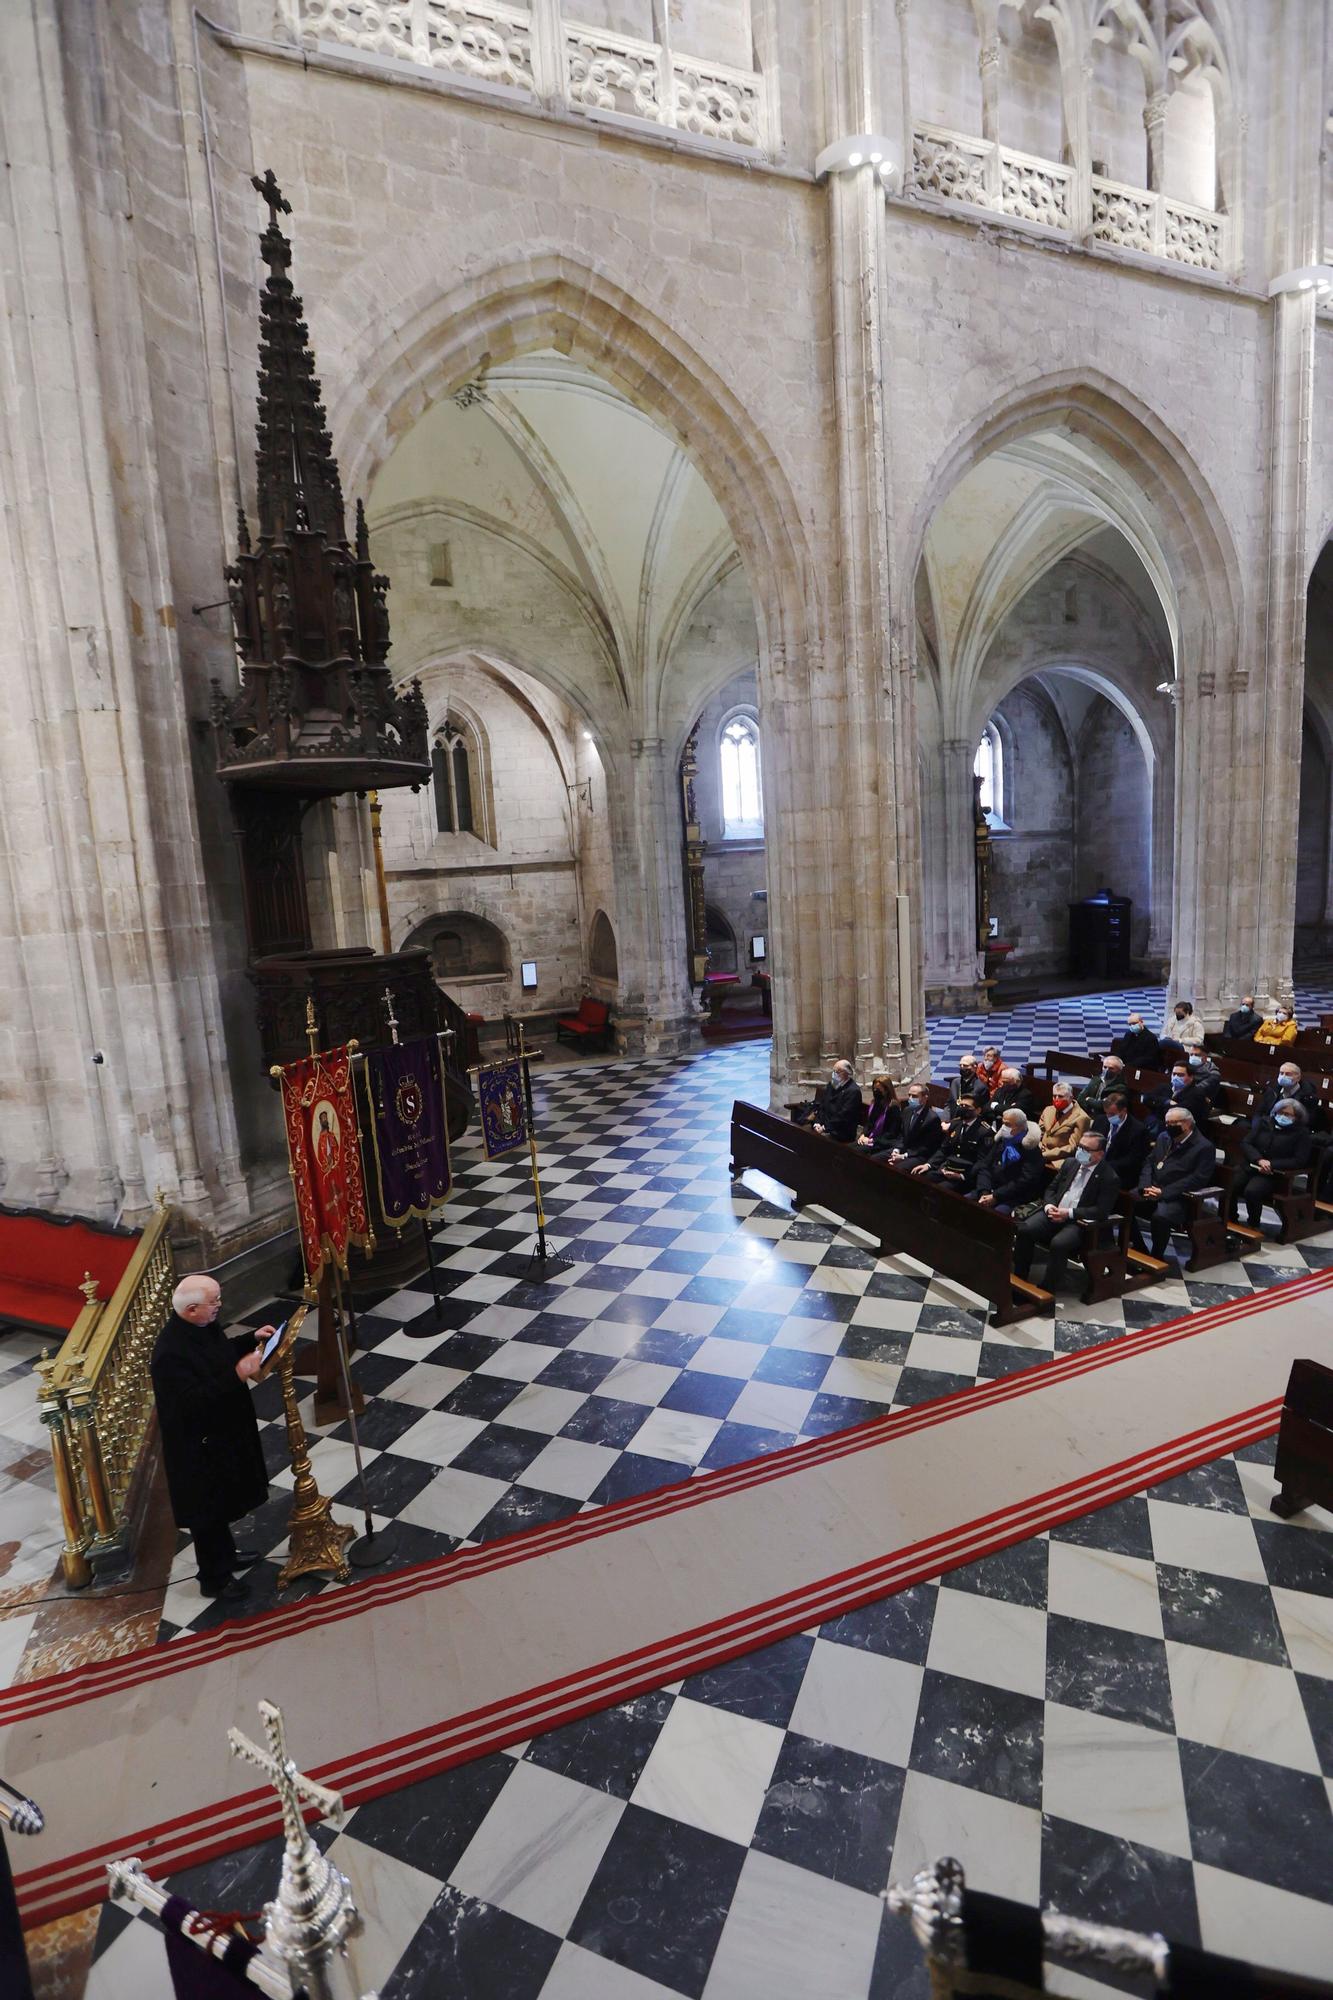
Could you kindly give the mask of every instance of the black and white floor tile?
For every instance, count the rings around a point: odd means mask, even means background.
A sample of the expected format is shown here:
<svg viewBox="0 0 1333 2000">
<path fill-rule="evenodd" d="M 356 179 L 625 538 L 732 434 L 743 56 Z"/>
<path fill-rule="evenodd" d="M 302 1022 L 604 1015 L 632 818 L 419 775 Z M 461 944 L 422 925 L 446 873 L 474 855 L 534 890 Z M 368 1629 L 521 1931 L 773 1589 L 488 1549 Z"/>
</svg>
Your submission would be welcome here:
<svg viewBox="0 0 1333 2000">
<path fill-rule="evenodd" d="M 1275 1521 L 1268 1443 L 707 1674 L 361 1807 L 331 1842 L 369 1920 L 357 1976 L 385 2000 L 456 1992 L 481 2000 L 785 2000 L 921 2000 L 927 1989 L 910 1932 L 878 1899 L 885 1883 L 948 1851 L 960 1855 L 976 1887 L 1319 1972 L 1333 1962 L 1333 1516 Z M 540 1082 L 539 1124 L 553 1235 L 571 1266 L 543 1285 L 528 1277 L 532 1220 L 525 1162 L 484 1162 L 470 1138 L 457 1151 L 458 1190 L 440 1225 L 442 1325 L 423 1281 L 362 1315 L 363 1456 L 376 1523 L 394 1521 L 400 1561 L 415 1560 L 726 1465 L 1302 1272 L 1333 1257 L 1333 1238 L 1256 1256 L 1107 1305 L 989 1330 L 979 1301 L 906 1258 L 877 1260 L 864 1237 L 809 1212 L 794 1220 L 782 1190 L 728 1180 L 727 1123 L 732 1097 L 767 1098 L 766 1049 L 751 1043 L 694 1058 L 551 1074 Z M 89 2000 L 138 2000 L 161 1960 L 152 1922 L 104 1912 Z M 172 1883 L 205 1907 L 256 1910 L 273 1889 L 279 1861 L 272 1847 L 217 1861 Z M 271 1552 L 252 1576 L 255 1610 L 271 1605 L 285 1526 L 284 1441 L 271 1388 L 264 1411 L 275 1495 L 248 1535 Z M 212 1624 L 183 1551 L 164 1607 L 163 1640 Z M 313 1448 L 321 1485 L 354 1518 L 352 1446 L 341 1428 Z"/>
</svg>

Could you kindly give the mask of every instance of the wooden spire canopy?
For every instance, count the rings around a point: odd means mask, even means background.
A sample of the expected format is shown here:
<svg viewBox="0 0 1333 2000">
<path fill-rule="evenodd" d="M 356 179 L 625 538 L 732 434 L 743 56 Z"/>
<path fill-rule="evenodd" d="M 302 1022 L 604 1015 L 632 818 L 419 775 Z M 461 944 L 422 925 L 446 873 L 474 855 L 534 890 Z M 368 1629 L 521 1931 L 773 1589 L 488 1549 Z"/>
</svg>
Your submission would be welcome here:
<svg viewBox="0 0 1333 2000">
<path fill-rule="evenodd" d="M 310 799 L 347 792 L 426 784 L 431 779 L 426 710 L 418 682 L 398 693 L 386 663 L 390 644 L 386 577 L 373 569 L 363 506 L 357 501 L 354 549 L 347 542 L 343 495 L 300 298 L 290 282 L 291 244 L 278 222 L 290 209 L 270 169 L 252 182 L 270 208 L 260 245 L 269 273 L 262 289 L 256 465 L 258 537 L 254 546 L 243 508 L 239 511 L 238 558 L 226 571 L 242 684 L 231 696 L 214 680 L 212 711 L 220 777 L 228 786 L 282 788 Z"/>
</svg>

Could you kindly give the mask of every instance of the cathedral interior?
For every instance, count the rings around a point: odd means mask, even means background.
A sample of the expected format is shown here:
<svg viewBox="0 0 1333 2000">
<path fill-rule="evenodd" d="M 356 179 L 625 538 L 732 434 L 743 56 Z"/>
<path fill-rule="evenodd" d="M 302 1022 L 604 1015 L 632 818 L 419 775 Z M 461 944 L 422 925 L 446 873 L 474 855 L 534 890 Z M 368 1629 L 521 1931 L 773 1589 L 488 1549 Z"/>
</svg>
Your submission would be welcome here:
<svg viewBox="0 0 1333 2000">
<path fill-rule="evenodd" d="M 1333 1995 L 1333 496 L 1333 0 L 209 0 L 5 0 L 0 20 L 0 1534 L 0 1991 L 19 2000 L 131 2000 L 252 1988 L 299 2000 L 925 2000 L 925 1995 Z"/>
</svg>

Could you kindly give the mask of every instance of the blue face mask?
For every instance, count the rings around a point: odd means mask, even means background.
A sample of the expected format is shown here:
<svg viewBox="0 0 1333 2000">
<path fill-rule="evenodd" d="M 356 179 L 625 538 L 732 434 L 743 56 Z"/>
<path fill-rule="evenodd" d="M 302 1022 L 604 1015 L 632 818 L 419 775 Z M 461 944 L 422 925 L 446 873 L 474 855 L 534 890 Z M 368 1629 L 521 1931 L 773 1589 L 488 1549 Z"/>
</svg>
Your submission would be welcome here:
<svg viewBox="0 0 1333 2000">
<path fill-rule="evenodd" d="M 1188 1059 L 1189 1063 L 1192 1068 L 1197 1068 L 1201 1066 L 1203 1061 L 1202 1055 L 1198 1054 L 1191 1054 Z"/>
<path fill-rule="evenodd" d="M 1178 1093 L 1186 1087 L 1188 1079 L 1173 1076 L 1172 1081 L 1172 1089 L 1173 1093 Z"/>
<path fill-rule="evenodd" d="M 1118 1130 L 1124 1120 L 1125 1113 L 1117 1113 L 1108 1115 L 1108 1125 L 1113 1132 Z"/>
<path fill-rule="evenodd" d="M 1294 1118 L 1289 1116 L 1279 1116 L 1275 1118 L 1274 1123 L 1279 1127 L 1286 1129 L 1291 1128 L 1295 1122 Z"/>
</svg>

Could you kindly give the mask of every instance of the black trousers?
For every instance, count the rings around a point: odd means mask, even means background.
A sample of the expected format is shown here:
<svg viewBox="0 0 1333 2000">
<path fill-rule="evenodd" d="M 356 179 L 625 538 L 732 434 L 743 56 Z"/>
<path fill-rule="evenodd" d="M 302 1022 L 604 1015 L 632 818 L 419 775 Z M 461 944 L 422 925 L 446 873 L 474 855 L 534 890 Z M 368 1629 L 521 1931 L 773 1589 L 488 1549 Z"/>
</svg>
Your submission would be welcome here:
<svg viewBox="0 0 1333 2000">
<path fill-rule="evenodd" d="M 1241 1201 L 1245 1204 L 1247 1219 L 1251 1227 L 1259 1228 L 1263 1206 L 1277 1183 L 1275 1175 L 1261 1173 L 1256 1167 L 1241 1169 L 1233 1182 L 1230 1209 L 1233 1216 L 1238 1214 Z"/>
<path fill-rule="evenodd" d="M 1151 1255 L 1161 1260 L 1173 1230 L 1185 1228 L 1188 1218 L 1186 1200 L 1180 1197 L 1168 1197 L 1136 1200 L 1133 1215 L 1133 1236 L 1136 1247 L 1142 1251 L 1144 1246 L 1141 1222 L 1145 1218 L 1149 1223 Z"/>
<path fill-rule="evenodd" d="M 1059 1289 L 1065 1280 L 1068 1259 L 1079 1251 L 1082 1231 L 1076 1222 L 1057 1222 L 1040 1212 L 1022 1220 L 1015 1231 L 1013 1260 L 1015 1273 L 1022 1278 L 1028 1277 L 1036 1248 L 1044 1245 L 1046 1249 L 1045 1288 L 1052 1291 Z"/>
<path fill-rule="evenodd" d="M 199 1579 L 205 1585 L 219 1584 L 230 1577 L 236 1566 L 237 1553 L 231 1526 L 228 1522 L 211 1522 L 196 1525 L 190 1530 L 197 1560 Z"/>
</svg>

